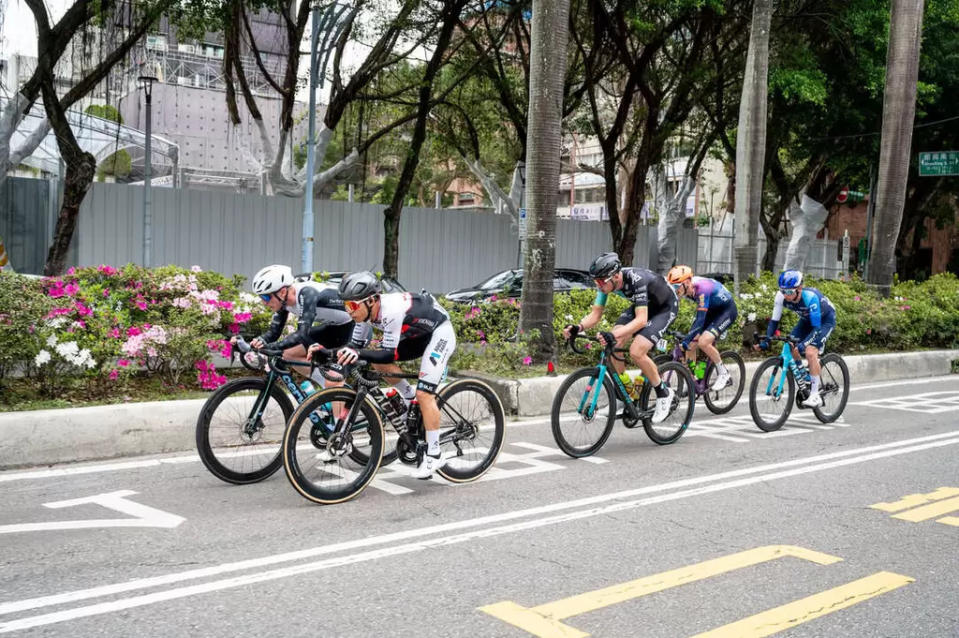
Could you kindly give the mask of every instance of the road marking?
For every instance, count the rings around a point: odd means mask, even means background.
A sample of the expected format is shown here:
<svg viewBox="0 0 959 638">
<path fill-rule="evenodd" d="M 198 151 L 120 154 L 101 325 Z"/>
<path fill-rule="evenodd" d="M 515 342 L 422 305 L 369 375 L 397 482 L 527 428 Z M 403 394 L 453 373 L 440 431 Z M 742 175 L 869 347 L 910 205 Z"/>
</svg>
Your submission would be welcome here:
<svg viewBox="0 0 959 638">
<path fill-rule="evenodd" d="M 556 638 L 560 637 L 583 638 L 589 634 L 564 624 L 561 620 L 591 612 L 605 607 L 733 571 L 784 557 L 795 557 L 822 565 L 827 565 L 839 562 L 841 558 L 795 546 L 773 545 L 756 548 L 626 582 L 529 608 L 523 607 L 511 601 L 505 601 L 482 607 L 478 609 L 540 638 Z"/>
<path fill-rule="evenodd" d="M 183 522 L 185 518 L 129 500 L 126 497 L 138 494 L 134 491 L 124 490 L 86 497 L 42 504 L 49 509 L 59 509 L 90 504 L 94 504 L 126 514 L 133 518 L 115 519 L 92 519 L 4 525 L 0 526 L 0 534 L 45 531 L 99 528 L 144 527 L 175 528 Z"/>
<path fill-rule="evenodd" d="M 600 495 L 482 517 L 320 546 L 303 550 L 159 576 L 0 604 L 0 615 L 112 595 L 202 578 L 267 567 L 275 564 L 358 550 L 365 551 L 198 584 L 77 607 L 57 612 L 26 617 L 0 624 L 0 633 L 46 625 L 257 583 L 353 564 L 544 527 L 712 493 L 720 491 L 932 449 L 959 444 L 959 430 L 951 432 L 748 468 Z M 450 532 L 469 528 L 477 528 L 454 536 Z M 657 492 L 668 492 L 637 499 L 633 497 Z"/>
<path fill-rule="evenodd" d="M 938 414 L 959 410 L 959 391 L 937 391 L 898 397 L 889 397 L 866 401 L 851 402 L 851 405 L 887 409 L 891 409 L 928 414 Z"/>
<path fill-rule="evenodd" d="M 914 582 L 913 578 L 889 572 L 879 572 L 872 575 L 760 613 L 716 629 L 696 635 L 694 638 L 762 638 L 848 607 Z"/>
<path fill-rule="evenodd" d="M 913 522 L 921 522 L 959 510 L 959 488 L 951 487 L 941 487 L 931 493 L 921 494 L 910 494 L 897 501 L 889 503 L 884 502 L 875 504 L 869 507 L 885 512 L 894 513 L 892 518 Z M 951 526 L 959 526 L 959 517 L 948 516 L 936 521 Z"/>
</svg>

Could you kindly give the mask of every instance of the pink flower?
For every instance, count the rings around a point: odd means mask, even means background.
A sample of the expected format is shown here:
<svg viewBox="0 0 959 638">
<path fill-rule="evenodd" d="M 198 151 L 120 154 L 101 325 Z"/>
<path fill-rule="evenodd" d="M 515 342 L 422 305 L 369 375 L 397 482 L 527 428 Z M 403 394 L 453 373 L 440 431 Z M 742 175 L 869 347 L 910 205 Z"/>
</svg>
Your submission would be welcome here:
<svg viewBox="0 0 959 638">
<path fill-rule="evenodd" d="M 197 272 L 202 272 L 202 268 L 198 265 L 194 265 L 191 267 L 191 271 L 196 273 Z"/>
<path fill-rule="evenodd" d="M 79 290 L 79 285 L 75 282 L 69 282 L 64 288 L 64 293 L 68 296 L 74 296 Z"/>
<path fill-rule="evenodd" d="M 104 298 L 109 297 L 110 291 L 109 289 L 104 289 L 103 292 L 103 296 L 106 297 Z"/>
<path fill-rule="evenodd" d="M 110 380 L 114 381 L 118 378 L 119 374 L 119 372 L 117 369 L 113 369 L 108 376 Z"/>
<path fill-rule="evenodd" d="M 857 295 L 854 298 L 855 301 L 861 301 L 861 297 Z"/>
<path fill-rule="evenodd" d="M 591 342 L 587 342 L 585 343 L 585 347 L 587 350 L 591 350 L 592 347 Z"/>
<path fill-rule="evenodd" d="M 118 327 L 114 327 L 108 333 L 110 337 L 115 338 L 119 338 L 122 336 Z"/>
<path fill-rule="evenodd" d="M 63 282 L 59 280 L 55 280 L 50 286 L 48 292 L 48 296 L 54 298 L 58 298 L 64 296 L 65 292 L 63 286 Z"/>
<path fill-rule="evenodd" d="M 907 310 L 911 309 L 911 306 L 909 305 L 904 305 L 899 308 L 902 310 Z"/>
<path fill-rule="evenodd" d="M 228 301 L 223 301 L 219 302 L 220 309 L 221 308 L 225 310 L 232 310 L 233 306 L 232 302 Z"/>
<path fill-rule="evenodd" d="M 126 367 L 130 365 L 130 361 L 127 359 L 118 359 L 117 364 L 121 367 Z"/>
<path fill-rule="evenodd" d="M 108 265 L 99 265 L 98 271 L 108 276 L 114 276 L 118 271 L 114 268 Z"/>
<path fill-rule="evenodd" d="M 144 311 L 147 309 L 147 304 L 143 301 L 137 301 L 136 300 L 135 305 L 139 310 Z"/>
<path fill-rule="evenodd" d="M 482 330 L 478 330 L 476 331 L 477 337 L 481 340 L 486 340 L 486 336 L 484 331 Z"/>
<path fill-rule="evenodd" d="M 239 334 L 240 330 L 240 324 L 238 323 L 234 323 L 229 326 L 229 331 L 233 334 Z"/>
<path fill-rule="evenodd" d="M 495 294 L 490 296 L 489 301 L 493 302 L 498 300 L 497 294 L 496 296 Z"/>
<path fill-rule="evenodd" d="M 234 321 L 239 324 L 248 323 L 252 318 L 252 313 L 247 312 L 245 313 L 236 313 L 234 316 Z"/>
<path fill-rule="evenodd" d="M 866 333 L 868 335 L 870 335 L 872 332 L 871 328 L 867 328 Z"/>
<path fill-rule="evenodd" d="M 84 304 L 80 302 L 75 302 L 75 309 L 80 317 L 84 316 L 88 316 L 93 314 L 92 310 L 84 305 Z"/>
<path fill-rule="evenodd" d="M 48 314 L 45 318 L 47 319 L 51 319 L 58 316 L 70 314 L 73 311 L 69 308 L 53 308 Z"/>
<path fill-rule="evenodd" d="M 76 268 L 74 267 L 70 267 L 67 272 L 68 275 L 74 275 L 76 272 Z"/>
<path fill-rule="evenodd" d="M 522 361 L 523 365 L 529 366 L 532 364 L 532 360 L 531 356 L 526 356 Z"/>
<path fill-rule="evenodd" d="M 127 329 L 127 336 L 136 336 L 141 334 L 141 330 L 135 326 L 131 326 L 131 327 Z"/>
</svg>

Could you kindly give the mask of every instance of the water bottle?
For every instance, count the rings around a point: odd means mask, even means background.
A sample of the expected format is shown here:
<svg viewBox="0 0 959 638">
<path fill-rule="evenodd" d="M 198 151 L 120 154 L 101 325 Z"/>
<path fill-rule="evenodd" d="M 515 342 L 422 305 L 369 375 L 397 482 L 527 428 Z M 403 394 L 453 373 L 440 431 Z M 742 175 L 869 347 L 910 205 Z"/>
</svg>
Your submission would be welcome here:
<svg viewBox="0 0 959 638">
<path fill-rule="evenodd" d="M 695 379 L 699 380 L 703 379 L 705 375 L 707 365 L 705 361 L 698 361 L 695 365 L 694 373 Z"/>
<path fill-rule="evenodd" d="M 300 383 L 299 387 L 305 398 L 305 397 L 309 396 L 315 392 L 315 388 L 313 384 L 310 380 L 305 380 Z"/>
<path fill-rule="evenodd" d="M 383 406 L 387 417 L 391 422 L 396 423 L 400 422 L 402 415 L 408 410 L 404 399 L 395 388 L 390 387 L 384 393 L 384 397 Z"/>
<path fill-rule="evenodd" d="M 628 374 L 629 373 L 624 372 L 619 374 L 619 379 L 623 384 L 626 390 L 628 395 L 633 399 L 637 399 L 639 395 L 633 381 Z"/>
<path fill-rule="evenodd" d="M 633 380 L 633 384 L 632 388 L 631 397 L 635 399 L 638 399 L 642 391 L 643 386 L 646 381 L 646 379 L 643 374 L 638 374 Z"/>
<path fill-rule="evenodd" d="M 419 424 L 420 416 L 420 408 L 417 400 L 413 399 L 410 404 L 406 416 L 406 427 L 414 430 L 415 431 Z"/>
</svg>

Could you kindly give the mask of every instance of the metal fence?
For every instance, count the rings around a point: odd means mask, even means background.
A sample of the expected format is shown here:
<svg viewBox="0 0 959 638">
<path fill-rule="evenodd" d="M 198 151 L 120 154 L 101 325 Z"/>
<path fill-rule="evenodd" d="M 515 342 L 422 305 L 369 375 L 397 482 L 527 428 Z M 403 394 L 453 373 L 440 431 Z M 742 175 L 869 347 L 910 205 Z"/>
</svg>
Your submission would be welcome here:
<svg viewBox="0 0 959 638">
<path fill-rule="evenodd" d="M 300 263 L 303 200 L 289 198 L 184 189 L 154 188 L 152 192 L 153 239 L 153 264 L 195 265 L 227 274 L 235 273 L 250 277 L 265 263 Z M 409 288 L 440 292 L 475 284 L 497 271 L 521 266 L 517 229 L 508 216 L 485 212 L 442 209 L 405 208 L 401 219 L 398 267 L 400 281 Z M 143 187 L 98 183 L 93 185 L 81 207 L 69 261 L 73 265 L 142 263 L 142 233 Z M 320 271 L 381 270 L 384 242 L 383 205 L 318 200 L 314 202 L 315 226 L 314 269 Z M 585 269 L 596 254 L 610 249 L 611 239 L 608 222 L 556 220 L 556 266 Z M 14 228 L 13 236 L 42 247 L 32 259 L 18 259 L 14 252 L 13 263 L 21 272 L 40 272 L 54 225 Z M 647 226 L 638 227 L 634 264 L 648 266 L 656 254 L 656 228 Z M 682 228 L 677 239 L 677 260 L 683 263 L 696 263 L 697 230 Z M 23 180 L 48 190 L 50 181 Z M 13 190 L 23 187 L 17 180 Z M 37 202 L 26 208 L 42 206 Z"/>
<path fill-rule="evenodd" d="M 54 206 L 57 199 L 56 182 L 44 180 L 16 177 L 8 177 L 0 191 L 0 236 L 3 240 L 11 263 L 18 272 L 38 274 L 42 271 L 48 251 L 55 218 Z"/>
</svg>

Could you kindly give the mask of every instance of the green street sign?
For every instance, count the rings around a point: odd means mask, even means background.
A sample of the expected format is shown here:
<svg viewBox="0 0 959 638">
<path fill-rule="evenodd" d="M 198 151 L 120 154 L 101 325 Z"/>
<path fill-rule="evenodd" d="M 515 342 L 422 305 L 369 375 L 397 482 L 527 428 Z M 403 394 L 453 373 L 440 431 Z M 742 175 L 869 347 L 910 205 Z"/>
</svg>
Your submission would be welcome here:
<svg viewBox="0 0 959 638">
<path fill-rule="evenodd" d="M 919 152 L 919 176 L 936 176 L 959 175 L 959 151 L 937 151 L 933 152 Z"/>
</svg>

